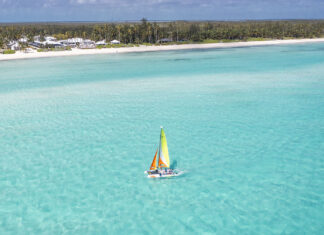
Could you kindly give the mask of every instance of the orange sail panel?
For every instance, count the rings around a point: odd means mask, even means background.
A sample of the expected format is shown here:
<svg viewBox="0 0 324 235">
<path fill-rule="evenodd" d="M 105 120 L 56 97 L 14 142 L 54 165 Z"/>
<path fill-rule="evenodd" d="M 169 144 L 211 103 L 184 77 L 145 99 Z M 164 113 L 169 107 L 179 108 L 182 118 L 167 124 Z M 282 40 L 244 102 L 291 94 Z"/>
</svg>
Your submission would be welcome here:
<svg viewBox="0 0 324 235">
<path fill-rule="evenodd" d="M 150 167 L 150 170 L 156 170 L 157 168 L 157 161 L 156 161 L 158 149 L 157 150 L 155 154 L 154 158 Z"/>
<path fill-rule="evenodd" d="M 166 168 L 167 167 L 165 163 L 160 159 L 162 158 L 159 158 L 159 160 L 158 164 L 159 168 L 164 168 L 162 167 Z"/>
</svg>

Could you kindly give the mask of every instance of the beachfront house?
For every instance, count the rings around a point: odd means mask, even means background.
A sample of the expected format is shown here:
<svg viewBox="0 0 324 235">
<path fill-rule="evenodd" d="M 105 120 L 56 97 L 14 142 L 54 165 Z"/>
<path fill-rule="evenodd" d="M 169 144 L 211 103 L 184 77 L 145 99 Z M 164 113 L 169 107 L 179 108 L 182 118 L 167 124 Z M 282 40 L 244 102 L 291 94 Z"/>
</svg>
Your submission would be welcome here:
<svg viewBox="0 0 324 235">
<path fill-rule="evenodd" d="M 65 47 L 66 45 L 60 41 L 57 41 L 55 37 L 51 36 L 46 36 L 44 37 L 45 39 L 44 45 L 48 47 L 57 48 Z"/>
<path fill-rule="evenodd" d="M 79 44 L 79 48 L 84 49 L 89 49 L 96 48 L 96 43 L 93 41 L 88 39 L 84 39 L 86 40 L 83 40 L 83 42 Z"/>
<path fill-rule="evenodd" d="M 43 42 L 35 40 L 34 42 L 29 43 L 29 45 L 37 48 L 58 48 L 66 46 L 62 43 L 58 41 L 54 41 L 50 40 L 42 41 Z"/>
<path fill-rule="evenodd" d="M 45 41 L 56 41 L 56 38 L 52 36 L 46 36 L 44 37 Z"/>
<path fill-rule="evenodd" d="M 41 41 L 41 36 L 39 35 L 37 35 L 33 37 L 33 42 L 30 42 L 29 45 L 34 47 L 39 48 L 43 47 L 43 43 Z"/>
<path fill-rule="evenodd" d="M 39 35 L 35 36 L 33 38 L 34 43 L 35 42 L 39 42 L 41 38 L 41 36 Z"/>
<path fill-rule="evenodd" d="M 115 39 L 116 40 L 113 40 L 109 43 L 114 44 L 120 44 L 120 41 L 119 41 Z"/>
<path fill-rule="evenodd" d="M 10 48 L 12 50 L 20 50 L 21 47 L 20 46 L 18 42 L 19 41 L 11 41 L 7 44 L 8 48 Z"/>
<path fill-rule="evenodd" d="M 45 46 L 44 47 L 59 48 L 64 46 L 63 44 L 57 41 L 46 41 L 41 43 Z"/>
<path fill-rule="evenodd" d="M 78 45 L 82 44 L 84 41 L 84 39 L 80 38 L 70 38 L 66 40 L 60 40 L 59 42 L 64 45 L 67 46 L 74 48 L 75 47 Z"/>
<path fill-rule="evenodd" d="M 95 43 L 97 47 L 98 46 L 103 46 L 107 45 L 106 40 L 101 40 L 103 41 L 98 41 Z"/>
<path fill-rule="evenodd" d="M 33 47 L 40 48 L 42 47 L 42 43 L 39 41 L 33 41 L 35 42 L 30 42 L 29 45 Z"/>
<path fill-rule="evenodd" d="M 25 36 L 24 36 L 17 41 L 20 43 L 27 43 L 28 42 L 28 38 Z"/>
<path fill-rule="evenodd" d="M 62 44 L 62 46 L 71 46 L 69 45 L 68 45 L 67 40 L 59 40 L 58 42 Z"/>
<path fill-rule="evenodd" d="M 167 38 L 163 38 L 158 41 L 160 43 L 169 43 L 173 41 L 172 39 Z"/>
<path fill-rule="evenodd" d="M 72 44 L 83 43 L 84 41 L 84 39 L 82 38 L 69 38 L 68 40 L 67 38 L 67 42 L 70 44 Z"/>
</svg>

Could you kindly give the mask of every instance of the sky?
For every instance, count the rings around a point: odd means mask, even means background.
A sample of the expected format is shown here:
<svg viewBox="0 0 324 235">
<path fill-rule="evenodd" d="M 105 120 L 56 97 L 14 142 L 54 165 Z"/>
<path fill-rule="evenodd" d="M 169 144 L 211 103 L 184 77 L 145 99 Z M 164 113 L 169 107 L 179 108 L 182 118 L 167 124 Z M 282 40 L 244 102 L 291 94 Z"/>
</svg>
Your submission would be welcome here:
<svg viewBox="0 0 324 235">
<path fill-rule="evenodd" d="M 144 17 L 151 21 L 160 20 L 241 20 L 266 19 L 324 19 L 324 0 L 0 0 L 0 22 L 32 22 L 67 21 L 133 21 L 142 19 Z"/>
</svg>

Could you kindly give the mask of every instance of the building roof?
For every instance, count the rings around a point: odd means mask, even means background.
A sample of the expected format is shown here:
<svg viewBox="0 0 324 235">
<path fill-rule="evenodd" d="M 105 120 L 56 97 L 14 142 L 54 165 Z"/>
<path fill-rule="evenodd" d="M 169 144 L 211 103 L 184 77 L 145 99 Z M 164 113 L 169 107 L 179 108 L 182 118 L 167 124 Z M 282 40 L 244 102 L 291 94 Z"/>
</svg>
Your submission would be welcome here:
<svg viewBox="0 0 324 235">
<path fill-rule="evenodd" d="M 174 40 L 167 38 L 163 38 L 158 41 L 162 42 L 171 42 Z"/>
<path fill-rule="evenodd" d="M 120 43 L 121 42 L 117 40 L 115 39 L 111 41 L 111 43 L 116 44 Z"/>
<path fill-rule="evenodd" d="M 66 42 L 71 43 L 81 43 L 85 40 L 82 38 L 70 38 L 66 40 L 68 41 Z"/>
<path fill-rule="evenodd" d="M 56 40 L 56 38 L 52 36 L 46 36 L 44 37 L 46 41 L 52 41 Z"/>
<path fill-rule="evenodd" d="M 104 40 L 100 41 L 98 41 L 97 40 L 96 45 L 106 45 L 106 41 Z"/>
<path fill-rule="evenodd" d="M 28 42 L 28 38 L 25 36 L 21 38 L 17 41 L 24 43 Z"/>
</svg>

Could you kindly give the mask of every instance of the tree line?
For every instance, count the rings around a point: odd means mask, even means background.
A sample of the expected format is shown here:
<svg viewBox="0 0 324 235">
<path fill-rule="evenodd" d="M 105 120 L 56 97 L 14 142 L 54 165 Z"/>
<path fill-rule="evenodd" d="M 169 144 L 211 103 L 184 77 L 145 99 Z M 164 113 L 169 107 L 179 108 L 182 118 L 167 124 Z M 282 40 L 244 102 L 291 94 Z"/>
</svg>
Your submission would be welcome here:
<svg viewBox="0 0 324 235">
<path fill-rule="evenodd" d="M 87 38 L 95 41 L 104 40 L 109 41 L 116 39 L 125 44 L 132 43 L 138 44 L 145 43 L 157 43 L 160 39 L 165 38 L 179 42 L 183 41 L 200 42 L 206 40 L 244 40 L 256 38 L 278 39 L 289 38 L 305 38 L 324 37 L 324 20 L 272 21 L 250 21 L 228 22 L 189 22 L 185 21 L 163 22 L 150 22 L 143 18 L 141 22 L 129 23 L 60 23 L 8 24 L 0 24 L 0 47 L 4 47 L 10 40 L 17 40 L 23 36 L 27 37 L 29 41 L 32 41 L 34 36 L 38 35 L 42 38 L 47 35 L 53 36 L 60 40 L 75 37 Z"/>
</svg>

